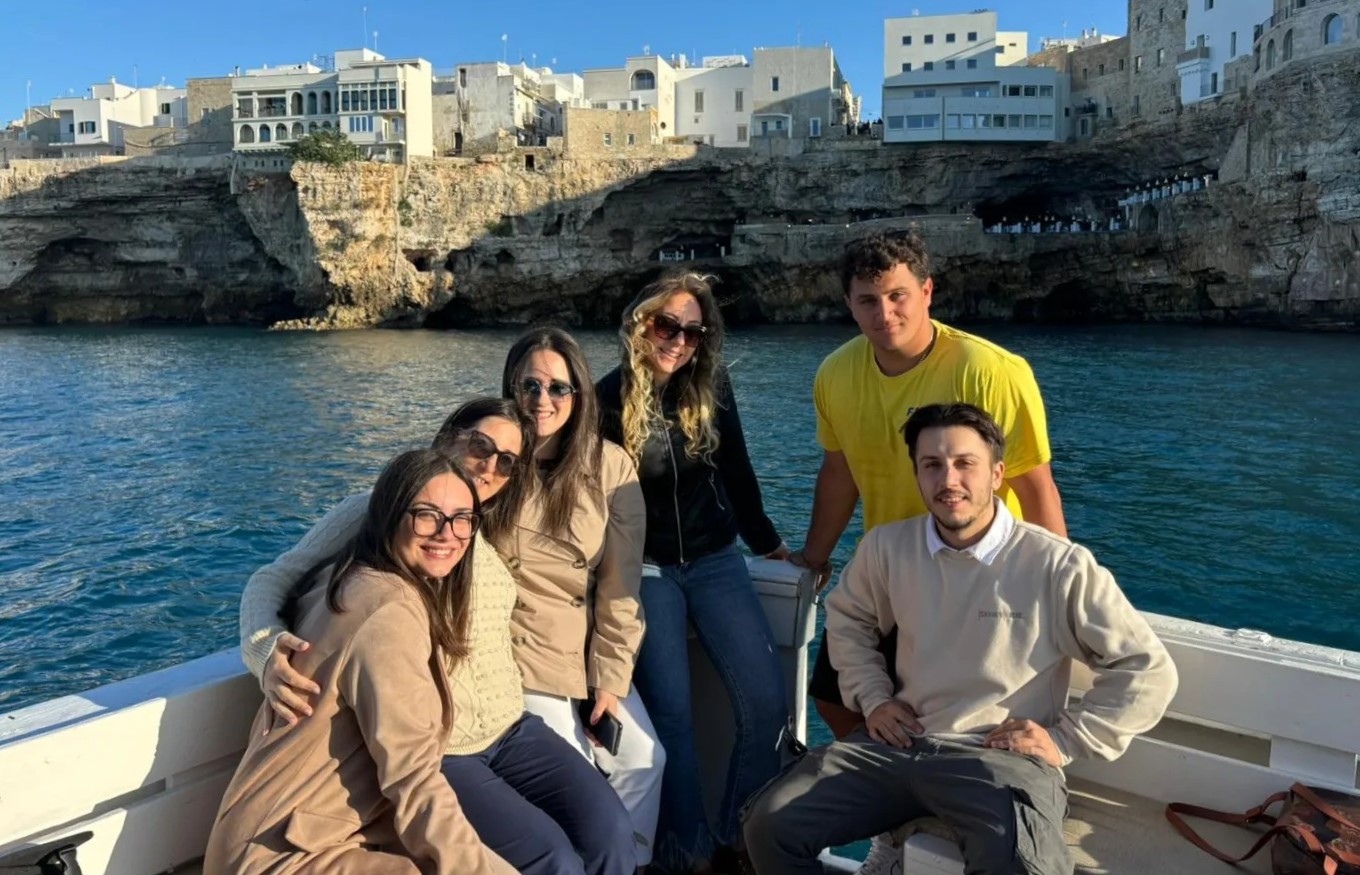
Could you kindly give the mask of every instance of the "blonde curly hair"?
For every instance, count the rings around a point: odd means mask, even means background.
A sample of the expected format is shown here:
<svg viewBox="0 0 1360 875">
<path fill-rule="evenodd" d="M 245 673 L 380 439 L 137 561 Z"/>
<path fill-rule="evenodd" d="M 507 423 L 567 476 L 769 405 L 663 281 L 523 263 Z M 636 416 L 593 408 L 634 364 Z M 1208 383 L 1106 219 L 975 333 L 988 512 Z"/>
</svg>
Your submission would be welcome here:
<svg viewBox="0 0 1360 875">
<path fill-rule="evenodd" d="M 714 416 L 718 405 L 718 383 L 724 327 L 720 309 L 711 289 L 716 277 L 688 272 L 666 274 L 644 287 L 624 312 L 619 333 L 622 357 L 622 430 L 625 449 L 637 464 L 644 445 L 652 432 L 664 419 L 649 360 L 657 348 L 647 335 L 653 319 L 672 298 L 680 294 L 692 295 L 699 305 L 706 333 L 690 361 L 670 379 L 683 381 L 678 404 L 679 424 L 685 436 L 685 455 L 711 463 L 719 442 Z"/>
</svg>

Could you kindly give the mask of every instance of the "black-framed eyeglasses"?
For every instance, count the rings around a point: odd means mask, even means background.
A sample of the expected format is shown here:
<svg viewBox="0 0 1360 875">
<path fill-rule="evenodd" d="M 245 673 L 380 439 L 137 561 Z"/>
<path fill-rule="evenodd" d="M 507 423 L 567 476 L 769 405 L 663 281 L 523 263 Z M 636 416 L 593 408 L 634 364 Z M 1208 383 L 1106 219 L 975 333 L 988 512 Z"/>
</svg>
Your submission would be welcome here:
<svg viewBox="0 0 1360 875">
<path fill-rule="evenodd" d="M 652 317 L 651 326 L 654 333 L 660 340 L 671 341 L 678 335 L 683 335 L 683 345 L 692 348 L 696 348 L 703 342 L 707 335 L 707 326 L 695 323 L 684 325 L 672 317 L 665 314 L 658 314 Z"/>
<path fill-rule="evenodd" d="M 502 477 L 510 477 L 519 459 L 517 454 L 499 448 L 491 437 L 476 429 L 459 429 L 454 434 L 454 447 L 479 461 L 495 457 L 495 472 Z"/>
<path fill-rule="evenodd" d="M 562 401 L 576 392 L 576 388 L 568 383 L 557 380 L 553 380 L 547 383 L 535 378 L 526 378 L 518 385 L 521 395 L 536 398 L 545 392 L 553 401 Z"/>
<path fill-rule="evenodd" d="M 475 535 L 481 524 L 481 515 L 473 511 L 458 511 L 451 515 L 446 515 L 437 509 L 424 507 L 409 508 L 407 512 L 411 517 L 413 532 L 420 537 L 432 537 L 440 533 L 446 525 L 450 526 L 453 536 L 460 540 L 466 540 Z"/>
</svg>

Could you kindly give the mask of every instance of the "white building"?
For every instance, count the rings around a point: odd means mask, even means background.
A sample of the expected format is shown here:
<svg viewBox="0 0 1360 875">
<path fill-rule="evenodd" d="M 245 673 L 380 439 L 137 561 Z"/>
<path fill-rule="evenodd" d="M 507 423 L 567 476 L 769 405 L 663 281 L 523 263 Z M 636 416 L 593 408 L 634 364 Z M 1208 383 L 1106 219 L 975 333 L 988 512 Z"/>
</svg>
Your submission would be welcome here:
<svg viewBox="0 0 1360 875">
<path fill-rule="evenodd" d="M 1028 35 L 1020 32 L 997 32 L 995 12 L 978 12 L 958 15 L 926 16 L 885 20 L 885 78 L 883 86 L 884 142 L 975 141 L 1045 142 L 1065 139 L 1062 108 L 1068 105 L 1068 79 L 1054 68 L 1023 66 Z"/>
<path fill-rule="evenodd" d="M 1187 47 L 1177 58 L 1177 72 L 1180 77 L 1181 102 L 1186 105 L 1219 95 L 1224 91 L 1224 66 L 1235 59 L 1252 53 L 1254 28 L 1273 14 L 1275 0 L 1191 0 L 1188 6 L 1185 25 Z"/>
<path fill-rule="evenodd" d="M 433 155 L 432 68 L 424 59 L 389 60 L 369 49 L 337 51 L 334 71 L 325 71 L 309 63 L 250 70 L 232 82 L 234 143 L 236 151 L 255 152 L 283 148 L 307 134 L 326 129 L 338 129 L 363 148 L 366 154 L 381 160 L 404 161 L 406 157 Z"/>
<path fill-rule="evenodd" d="M 111 78 L 109 83 L 92 86 L 88 97 L 56 98 L 50 106 L 59 120 L 59 142 L 63 157 L 94 154 L 121 154 L 124 146 L 124 131 L 129 128 L 163 127 L 187 127 L 187 93 L 185 89 L 163 86 L 136 88 L 122 84 Z"/>
<path fill-rule="evenodd" d="M 858 120 L 857 104 L 829 47 L 756 48 L 753 62 L 743 55 L 708 56 L 696 67 L 683 54 L 669 61 L 656 55 L 628 58 L 624 68 L 590 70 L 585 73 L 586 98 L 593 108 L 638 110 L 656 107 L 661 137 L 677 137 L 718 147 L 746 147 L 755 136 L 820 137 L 825 127 Z"/>
<path fill-rule="evenodd" d="M 563 135 L 566 107 L 586 107 L 584 79 L 576 74 L 559 74 L 547 67 L 532 68 L 522 63 L 512 65 L 499 62 L 483 62 L 457 65 L 453 86 L 458 116 L 454 137 L 456 152 L 474 146 L 480 149 L 492 149 L 500 135 L 510 135 L 521 145 L 539 145 L 546 137 Z"/>
<path fill-rule="evenodd" d="M 885 19 L 884 31 L 884 78 L 907 72 L 977 69 L 1021 64 L 1028 55 L 1028 32 L 1002 32 L 997 30 L 997 14 L 991 10 L 964 14 Z"/>
</svg>

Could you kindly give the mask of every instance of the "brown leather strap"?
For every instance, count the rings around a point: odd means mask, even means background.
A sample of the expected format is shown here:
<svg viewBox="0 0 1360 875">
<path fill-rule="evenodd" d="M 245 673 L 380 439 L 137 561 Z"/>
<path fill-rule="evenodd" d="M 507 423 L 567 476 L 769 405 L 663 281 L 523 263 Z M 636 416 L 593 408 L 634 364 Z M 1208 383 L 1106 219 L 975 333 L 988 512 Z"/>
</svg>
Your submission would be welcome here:
<svg viewBox="0 0 1360 875">
<path fill-rule="evenodd" d="M 1209 844 L 1182 819 L 1181 814 L 1198 817 L 1218 822 L 1240 825 L 1261 822 L 1269 816 L 1263 814 L 1263 809 L 1288 795 L 1281 793 L 1271 797 L 1266 803 L 1244 814 L 1235 814 L 1176 803 L 1168 804 L 1164 815 L 1177 832 L 1197 847 L 1220 860 L 1232 864 L 1240 863 L 1256 855 L 1277 835 L 1291 828 L 1287 826 L 1274 826 L 1262 834 L 1247 852 L 1237 857 L 1233 857 Z"/>
</svg>

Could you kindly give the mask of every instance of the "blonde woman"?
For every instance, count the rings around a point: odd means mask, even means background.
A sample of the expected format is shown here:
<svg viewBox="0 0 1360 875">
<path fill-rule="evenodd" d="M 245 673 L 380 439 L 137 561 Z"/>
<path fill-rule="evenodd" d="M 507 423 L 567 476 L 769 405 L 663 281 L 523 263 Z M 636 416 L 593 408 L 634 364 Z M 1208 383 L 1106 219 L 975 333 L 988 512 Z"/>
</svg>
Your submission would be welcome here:
<svg viewBox="0 0 1360 875">
<path fill-rule="evenodd" d="M 755 554 L 783 560 L 789 552 L 765 512 L 729 379 L 721 361 L 723 322 L 707 278 L 687 273 L 667 275 L 646 287 L 624 313 L 621 328 L 622 364 L 597 384 L 604 436 L 622 445 L 636 463 L 646 506 L 645 571 L 641 596 L 648 624 L 633 677 L 667 754 L 656 853 L 659 866 L 670 872 L 739 871 L 739 812 L 747 798 L 776 774 L 779 766 L 778 739 L 788 716 L 783 677 L 772 634 L 736 542 L 738 535 Z M 692 625 L 727 688 L 738 729 L 719 812 L 712 828 L 704 811 L 690 705 L 686 631 Z"/>
</svg>

